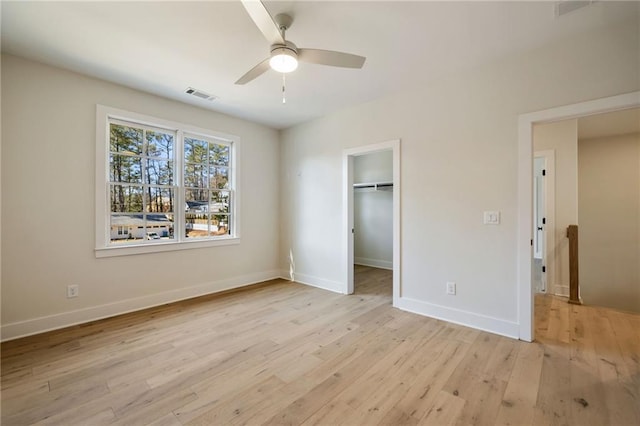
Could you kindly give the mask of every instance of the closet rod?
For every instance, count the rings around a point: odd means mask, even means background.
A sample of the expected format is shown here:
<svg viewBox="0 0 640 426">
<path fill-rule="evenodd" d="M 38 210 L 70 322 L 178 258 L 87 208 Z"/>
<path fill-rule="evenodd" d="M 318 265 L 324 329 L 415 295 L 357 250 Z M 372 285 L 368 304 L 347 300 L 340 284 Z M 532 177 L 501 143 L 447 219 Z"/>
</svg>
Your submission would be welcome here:
<svg viewBox="0 0 640 426">
<path fill-rule="evenodd" d="M 377 190 L 378 188 L 382 188 L 393 187 L 393 183 L 391 182 L 382 182 L 380 183 L 358 183 L 353 185 L 354 188 L 373 188 Z"/>
</svg>

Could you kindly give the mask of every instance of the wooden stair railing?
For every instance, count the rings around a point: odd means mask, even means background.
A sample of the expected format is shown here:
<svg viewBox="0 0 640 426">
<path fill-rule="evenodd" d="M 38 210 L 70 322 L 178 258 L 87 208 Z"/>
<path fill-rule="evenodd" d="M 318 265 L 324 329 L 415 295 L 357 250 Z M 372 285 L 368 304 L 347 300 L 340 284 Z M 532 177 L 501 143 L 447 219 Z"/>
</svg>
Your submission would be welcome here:
<svg viewBox="0 0 640 426">
<path fill-rule="evenodd" d="M 578 225 L 569 225 L 567 229 L 567 236 L 569 240 L 569 264 L 570 284 L 569 299 L 568 303 L 575 304 L 581 304 L 579 296 L 579 277 L 578 266 L 579 268 L 578 259 Z"/>
</svg>

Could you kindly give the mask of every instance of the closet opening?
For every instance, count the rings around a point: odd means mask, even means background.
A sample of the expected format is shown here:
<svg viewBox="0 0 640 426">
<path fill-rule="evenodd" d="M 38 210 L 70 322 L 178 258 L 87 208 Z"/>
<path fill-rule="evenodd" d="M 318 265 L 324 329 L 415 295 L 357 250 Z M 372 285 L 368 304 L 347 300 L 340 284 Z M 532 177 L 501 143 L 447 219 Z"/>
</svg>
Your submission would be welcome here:
<svg viewBox="0 0 640 426">
<path fill-rule="evenodd" d="M 344 292 L 348 294 L 371 293 L 388 293 L 393 296 L 394 303 L 400 296 L 400 234 L 400 204 L 399 139 L 378 144 L 345 150 L 344 155 L 345 241 L 345 285 Z"/>
</svg>

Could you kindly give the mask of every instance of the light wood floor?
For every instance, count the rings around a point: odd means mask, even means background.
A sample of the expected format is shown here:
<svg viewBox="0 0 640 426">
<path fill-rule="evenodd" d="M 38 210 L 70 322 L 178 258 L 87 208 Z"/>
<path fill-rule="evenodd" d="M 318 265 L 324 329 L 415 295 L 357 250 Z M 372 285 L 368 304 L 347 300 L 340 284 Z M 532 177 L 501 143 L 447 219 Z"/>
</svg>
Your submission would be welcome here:
<svg viewBox="0 0 640 426">
<path fill-rule="evenodd" d="M 155 425 L 298 424 L 397 425 L 401 424 L 640 425 L 640 316 L 603 309 L 569 305 L 562 299 L 546 296 L 536 298 L 536 343 L 530 344 L 396 310 L 391 307 L 391 277 L 388 271 L 357 267 L 356 295 L 344 296 L 293 283 L 277 281 L 248 290 L 183 302 L 2 344 L 2 425 L 52 424 L 97 426 L 102 424 Z"/>
</svg>

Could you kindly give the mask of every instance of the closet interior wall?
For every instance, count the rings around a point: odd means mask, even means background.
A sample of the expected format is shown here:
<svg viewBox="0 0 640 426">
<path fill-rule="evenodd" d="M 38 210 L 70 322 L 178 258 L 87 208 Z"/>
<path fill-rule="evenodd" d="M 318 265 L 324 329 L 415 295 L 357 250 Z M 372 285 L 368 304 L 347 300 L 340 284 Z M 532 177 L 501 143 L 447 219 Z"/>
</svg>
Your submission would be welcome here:
<svg viewBox="0 0 640 426">
<path fill-rule="evenodd" d="M 392 269 L 393 263 L 393 224 L 392 220 L 393 208 L 393 154 L 391 150 L 354 157 L 354 260 L 355 264 L 387 269 Z"/>
</svg>

